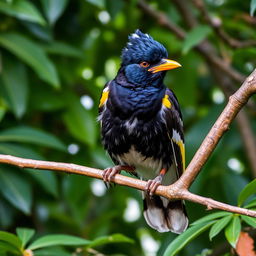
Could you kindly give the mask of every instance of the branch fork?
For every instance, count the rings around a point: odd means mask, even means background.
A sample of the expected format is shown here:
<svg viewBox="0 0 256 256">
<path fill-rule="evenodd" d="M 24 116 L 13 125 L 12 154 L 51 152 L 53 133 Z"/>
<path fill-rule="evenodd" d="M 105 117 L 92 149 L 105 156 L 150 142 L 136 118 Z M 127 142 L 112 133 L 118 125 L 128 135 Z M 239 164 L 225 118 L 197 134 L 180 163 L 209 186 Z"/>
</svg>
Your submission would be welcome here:
<svg viewBox="0 0 256 256">
<path fill-rule="evenodd" d="M 230 97 L 228 103 L 197 151 L 184 173 L 174 184 L 167 186 L 160 185 L 156 190 L 155 194 L 165 197 L 171 200 L 178 199 L 191 201 L 206 206 L 208 210 L 217 209 L 245 215 L 253 217 L 256 217 L 256 211 L 255 211 L 233 206 L 191 193 L 188 190 L 194 180 L 199 173 L 218 143 L 221 138 L 237 114 L 246 103 L 252 94 L 256 93 L 256 68 L 249 77 L 245 81 L 235 94 Z M 92 177 L 99 179 L 103 179 L 103 171 L 98 169 L 72 164 L 65 163 L 44 161 L 28 159 L 7 155 L 0 154 L 0 163 L 2 163 L 17 166 L 23 168 L 29 168 L 64 172 L 72 174 L 77 174 Z M 117 184 L 132 187 L 141 190 L 145 190 L 147 182 L 145 181 L 118 174 L 113 177 L 113 182 Z"/>
</svg>

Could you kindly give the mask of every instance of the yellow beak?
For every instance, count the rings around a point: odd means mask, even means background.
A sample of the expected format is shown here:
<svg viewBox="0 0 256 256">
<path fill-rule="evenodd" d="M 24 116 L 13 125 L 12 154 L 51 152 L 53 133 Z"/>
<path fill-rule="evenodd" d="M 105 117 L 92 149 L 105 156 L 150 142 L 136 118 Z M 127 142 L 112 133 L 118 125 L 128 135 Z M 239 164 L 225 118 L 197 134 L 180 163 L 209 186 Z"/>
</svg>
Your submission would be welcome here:
<svg viewBox="0 0 256 256">
<path fill-rule="evenodd" d="M 147 70 L 153 73 L 156 73 L 161 71 L 165 71 L 173 69 L 180 67 L 182 67 L 180 66 L 182 65 L 177 62 L 173 60 L 167 59 L 162 59 L 161 63 L 160 64 L 149 69 Z"/>
</svg>

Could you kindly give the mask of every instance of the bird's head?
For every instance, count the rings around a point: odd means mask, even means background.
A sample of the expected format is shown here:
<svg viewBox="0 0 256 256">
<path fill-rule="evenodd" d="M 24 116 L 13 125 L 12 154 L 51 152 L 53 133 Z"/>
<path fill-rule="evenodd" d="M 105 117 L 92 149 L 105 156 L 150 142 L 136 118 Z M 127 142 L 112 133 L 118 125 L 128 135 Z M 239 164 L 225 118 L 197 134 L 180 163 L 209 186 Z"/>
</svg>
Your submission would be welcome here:
<svg viewBox="0 0 256 256">
<path fill-rule="evenodd" d="M 123 49 L 121 59 L 122 57 L 122 68 L 128 81 L 129 82 L 135 85 L 139 85 L 144 86 L 151 85 L 156 86 L 161 83 L 167 70 L 173 69 L 181 66 L 178 62 L 168 59 L 167 60 L 168 55 L 167 51 L 163 45 L 156 41 L 150 36 L 141 32 L 140 30 L 136 30 L 134 33 L 129 36 L 129 40 L 125 48 Z"/>
</svg>

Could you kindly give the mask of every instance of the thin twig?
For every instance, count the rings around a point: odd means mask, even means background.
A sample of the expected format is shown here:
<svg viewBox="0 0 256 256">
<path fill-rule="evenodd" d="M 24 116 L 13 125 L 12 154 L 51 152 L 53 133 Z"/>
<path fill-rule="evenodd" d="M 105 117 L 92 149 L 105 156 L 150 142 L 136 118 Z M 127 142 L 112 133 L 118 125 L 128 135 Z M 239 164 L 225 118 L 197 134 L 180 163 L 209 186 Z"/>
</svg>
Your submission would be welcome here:
<svg viewBox="0 0 256 256">
<path fill-rule="evenodd" d="M 256 151 L 256 144 L 254 136 L 248 116 L 246 111 L 242 110 L 239 114 L 236 119 L 243 143 L 245 149 L 247 153 L 247 157 L 251 168 L 253 177 L 256 177 L 256 163 L 255 159 Z M 231 95 L 236 91 L 236 87 L 234 83 L 230 77 L 223 74 L 219 68 L 219 66 L 209 62 L 208 65 L 219 85 L 227 98 Z M 171 0 L 176 6 L 186 23 L 189 28 L 193 28 L 198 22 L 196 17 L 190 9 L 189 3 L 183 0 Z M 235 41 L 231 38 L 229 38 L 221 28 L 219 24 L 212 19 L 209 15 L 204 3 L 202 0 L 192 0 L 192 1 L 202 15 L 213 28 L 216 28 L 219 33 L 225 37 L 228 41 Z M 204 43 L 208 44 L 209 50 L 204 53 L 207 55 L 215 55 L 216 57 L 216 52 L 209 40 L 206 39 Z M 251 99 L 248 103 L 248 105 L 254 112 L 256 108 L 255 104 Z M 229 64 L 223 57 L 223 63 Z"/>
<path fill-rule="evenodd" d="M 208 210 L 218 209 L 246 215 L 253 217 L 256 217 L 256 211 L 249 210 L 219 202 L 212 199 L 196 195 L 188 191 L 188 189 L 200 171 L 221 138 L 239 111 L 246 103 L 252 94 L 256 93 L 256 69 L 245 81 L 236 93 L 231 96 L 227 105 L 206 137 L 192 160 L 186 170 L 180 178 L 180 179 L 170 186 L 159 186 L 156 191 L 157 195 L 163 196 L 169 199 L 180 199 L 192 201 L 206 206 Z M 103 174 L 102 170 L 71 164 L 27 159 L 6 155 L 0 155 L 0 163 L 3 163 L 18 166 L 22 168 L 29 168 L 49 170 L 83 175 L 100 179 L 103 178 L 102 174 Z M 120 175 L 116 175 L 112 181 L 117 184 L 132 187 L 141 190 L 145 190 L 147 182 L 145 181 Z"/>
<path fill-rule="evenodd" d="M 182 176 L 176 183 L 179 183 L 179 186 L 182 187 L 189 188 L 193 181 L 196 177 L 216 146 L 223 134 L 228 130 L 231 123 L 237 114 L 241 109 L 247 102 L 249 98 L 252 94 L 256 93 L 256 68 L 251 74 L 245 81 L 236 93 L 230 96 L 229 101 L 225 108 L 215 123 L 206 137 Z"/>
<path fill-rule="evenodd" d="M 239 111 L 246 103 L 252 94 L 256 93 L 256 69 L 245 81 L 236 93 L 231 96 L 227 105 L 206 137 L 190 163 L 186 170 L 180 178 L 180 179 L 170 186 L 159 186 L 156 191 L 157 195 L 163 196 L 169 199 L 182 199 L 192 201 L 206 206 L 208 210 L 215 209 L 219 209 L 249 216 L 256 217 L 256 211 L 254 211 L 233 206 L 216 201 L 212 199 L 193 194 L 187 190 L 200 171 L 221 138 Z M 102 170 L 72 164 L 43 161 L 22 158 L 6 155 L 0 155 L 0 163 L 3 163 L 18 166 L 22 168 L 29 168 L 40 169 L 64 172 L 83 175 L 101 179 L 103 178 L 102 174 L 103 174 Z M 112 181 L 117 184 L 132 187 L 141 190 L 145 190 L 147 182 L 145 181 L 120 175 L 116 175 Z"/>
<path fill-rule="evenodd" d="M 254 135 L 252 129 L 248 114 L 245 109 L 242 109 L 238 114 L 235 120 L 238 126 L 238 127 L 243 144 L 249 164 L 251 168 L 252 174 L 253 177 L 256 178 L 256 163 L 255 159 L 256 151 L 256 143 Z M 225 95 L 226 98 L 228 99 L 231 94 L 232 96 L 233 90 L 232 86 L 233 84 L 230 78 L 226 76 L 219 72 L 220 71 L 214 67 L 216 66 L 211 65 L 210 68 L 212 72 L 212 73 L 221 89 Z M 248 100 L 247 107 L 250 103 L 250 109 L 255 112 L 256 110 L 255 104 L 253 100 L 251 99 Z"/>
<path fill-rule="evenodd" d="M 245 77 L 231 67 L 230 68 L 230 64 L 220 57 L 218 57 L 215 49 L 212 45 L 208 40 L 205 40 L 196 46 L 196 50 L 205 58 L 210 68 L 213 72 L 215 78 L 218 82 L 227 98 L 235 92 L 237 87 L 235 86 L 234 81 L 242 83 L 245 79 Z M 171 21 L 165 14 L 154 9 L 150 6 L 143 0 L 138 1 L 138 5 L 144 13 L 155 19 L 158 24 L 172 32 L 175 33 L 178 38 L 183 39 L 186 37 L 185 31 Z M 193 28 L 198 22 L 192 11 L 189 12 L 187 2 L 180 0 L 172 0 L 172 1 L 180 12 L 188 27 Z M 250 146 L 248 142 L 244 144 L 247 152 L 252 152 L 247 156 L 251 166 L 255 166 L 255 162 L 251 156 L 256 152 L 256 143 L 253 144 L 253 137 L 249 137 L 246 141 L 251 141 Z M 242 128 L 248 131 L 247 134 L 252 134 L 251 128 L 249 122 L 247 127 L 245 127 L 246 123 Z M 252 100 L 247 104 L 255 113 L 255 104 Z M 244 142 L 245 141 L 244 134 L 246 133 L 241 131 L 241 136 Z M 247 114 L 243 111 L 240 115 L 245 115 L 243 119 L 247 118 Z M 238 123 L 241 120 L 238 118 Z"/>
<path fill-rule="evenodd" d="M 242 109 L 238 114 L 236 118 L 236 119 L 243 143 L 245 150 L 246 148 L 247 155 L 250 165 L 252 172 L 253 177 L 256 178 L 256 158 L 255 160 L 256 152 L 256 143 L 254 135 L 250 126 L 250 122 L 247 113 Z"/>
<path fill-rule="evenodd" d="M 200 54 L 204 56 L 206 60 L 215 65 L 227 75 L 235 81 L 241 83 L 244 81 L 245 77 L 237 71 L 232 68 L 228 63 L 223 62 L 223 60 L 215 54 L 215 50 L 213 48 L 208 42 L 204 41 L 200 43 L 194 48 L 200 53 Z M 163 12 L 158 11 L 154 9 L 143 0 L 139 0 L 138 3 L 138 7 L 146 14 L 155 19 L 156 22 L 161 26 L 167 29 L 172 32 L 180 39 L 185 39 L 186 36 L 186 32 L 181 28 L 170 20 Z"/>
<path fill-rule="evenodd" d="M 224 42 L 230 46 L 231 47 L 236 49 L 237 48 L 242 48 L 256 46 L 256 41 L 254 40 L 242 41 L 232 37 L 225 32 L 222 28 L 221 26 L 221 22 L 212 18 L 209 14 L 204 3 L 204 1 L 200 0 L 192 0 L 192 1 L 197 8 L 201 13 L 207 23 L 213 28 L 216 33 L 222 40 Z"/>
<path fill-rule="evenodd" d="M 36 160 L 22 158 L 8 155 L 4 155 L 0 154 L 0 163 L 3 163 L 24 168 L 30 168 L 44 170 L 48 170 L 68 173 L 71 174 L 77 174 L 91 177 L 99 179 L 103 179 L 102 178 L 103 171 L 98 169 L 72 164 L 65 163 Z M 256 211 L 246 209 L 226 204 L 216 201 L 212 199 L 193 194 L 184 188 L 180 188 L 176 183 L 169 186 L 159 186 L 157 189 L 155 194 L 165 197 L 169 199 L 181 199 L 190 201 L 198 203 L 206 206 L 208 210 L 217 209 L 245 215 L 253 217 L 256 217 Z M 145 181 L 129 177 L 122 175 L 116 174 L 112 181 L 117 184 L 131 187 L 140 190 L 144 191 L 146 187 L 147 182 Z"/>
</svg>

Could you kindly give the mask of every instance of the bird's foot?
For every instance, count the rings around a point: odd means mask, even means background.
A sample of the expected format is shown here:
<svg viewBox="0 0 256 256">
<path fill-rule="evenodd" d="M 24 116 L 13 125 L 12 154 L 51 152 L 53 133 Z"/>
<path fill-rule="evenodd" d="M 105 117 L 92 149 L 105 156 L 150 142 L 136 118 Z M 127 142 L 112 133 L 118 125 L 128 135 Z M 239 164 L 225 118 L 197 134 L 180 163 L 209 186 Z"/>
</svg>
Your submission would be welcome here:
<svg viewBox="0 0 256 256">
<path fill-rule="evenodd" d="M 158 186 L 161 185 L 163 177 L 162 175 L 158 175 L 155 179 L 151 180 L 148 180 L 146 186 L 145 190 L 149 193 L 150 197 L 151 195 L 152 197 L 155 192 Z"/>
<path fill-rule="evenodd" d="M 134 172 L 135 168 L 131 166 L 122 165 L 118 165 L 113 167 L 107 168 L 103 171 L 102 177 L 103 175 L 103 180 L 107 188 L 111 187 L 111 182 L 116 174 L 120 174 L 121 170 L 124 170 L 128 172 Z"/>
</svg>

